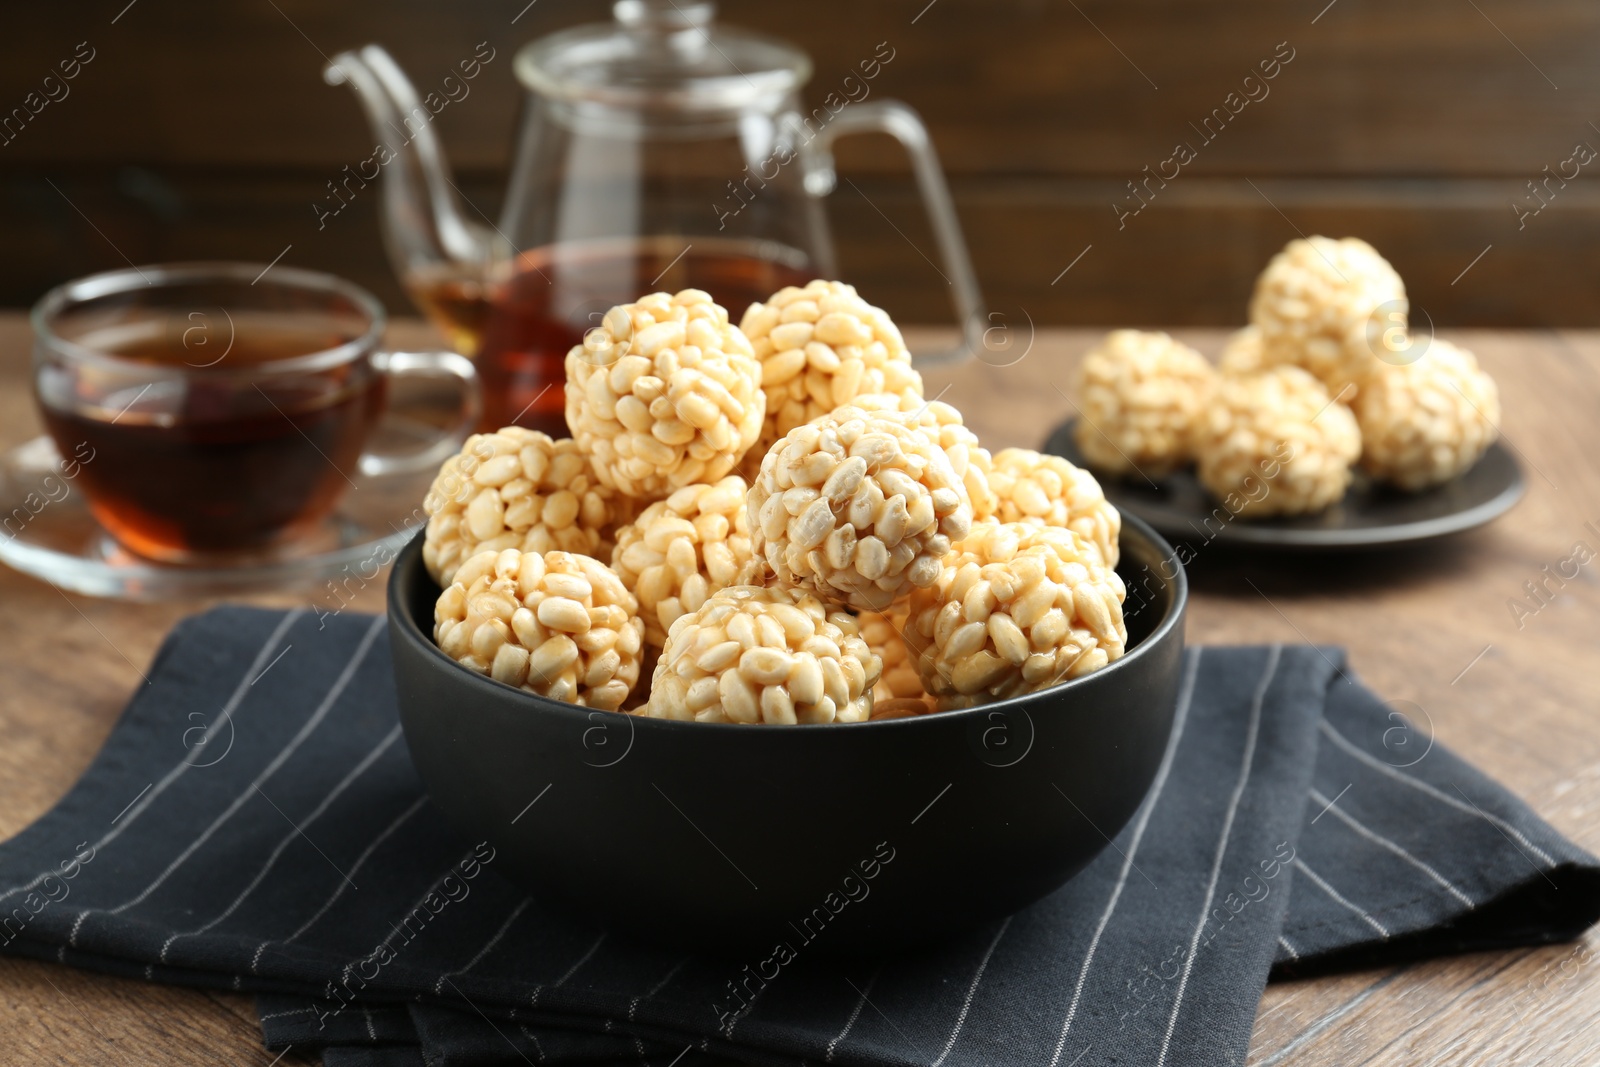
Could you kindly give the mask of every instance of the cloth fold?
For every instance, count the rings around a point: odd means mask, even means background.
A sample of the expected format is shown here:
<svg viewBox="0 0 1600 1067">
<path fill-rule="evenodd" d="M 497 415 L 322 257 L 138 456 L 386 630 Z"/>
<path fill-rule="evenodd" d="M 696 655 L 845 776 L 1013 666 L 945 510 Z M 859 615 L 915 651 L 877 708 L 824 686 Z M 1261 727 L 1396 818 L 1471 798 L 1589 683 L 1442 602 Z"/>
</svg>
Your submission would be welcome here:
<svg viewBox="0 0 1600 1067">
<path fill-rule="evenodd" d="M 799 959 L 769 981 L 733 963 L 636 945 L 540 905 L 498 872 L 492 845 L 459 839 L 426 800 L 400 734 L 382 619 L 223 608 L 180 622 L 89 771 L 52 811 L 0 849 L 0 951 L 148 980 L 255 993 L 267 1047 L 320 1051 L 329 1067 L 625 1062 L 684 1067 L 718 1056 L 756 1064 L 840 1063 L 892 1067 L 955 1067 L 988 1063 L 1202 1065 L 1243 1064 L 1259 995 L 1269 975 L 1308 974 L 1445 953 L 1570 939 L 1600 917 L 1600 863 L 1544 823 L 1515 798 L 1414 728 L 1354 679 L 1337 648 L 1193 648 L 1186 653 L 1175 732 L 1144 806 L 1097 859 L 1067 886 L 1014 916 L 919 952 L 836 965 Z"/>
</svg>

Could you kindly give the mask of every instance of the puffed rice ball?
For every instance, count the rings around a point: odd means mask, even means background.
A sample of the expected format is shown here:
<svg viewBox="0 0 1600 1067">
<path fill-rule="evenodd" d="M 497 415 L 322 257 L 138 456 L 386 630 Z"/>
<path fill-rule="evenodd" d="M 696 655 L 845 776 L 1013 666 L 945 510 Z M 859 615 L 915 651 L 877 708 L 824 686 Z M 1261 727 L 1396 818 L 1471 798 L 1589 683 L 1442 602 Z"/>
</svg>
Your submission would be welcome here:
<svg viewBox="0 0 1600 1067">
<path fill-rule="evenodd" d="M 1257 373 L 1265 369 L 1263 363 L 1261 333 L 1257 327 L 1247 326 L 1235 332 L 1227 340 L 1217 362 L 1220 374 L 1237 376 Z"/>
<path fill-rule="evenodd" d="M 880 681 L 874 688 L 873 720 L 902 717 L 911 714 L 921 714 L 935 709 L 934 701 L 925 693 L 916 669 L 915 658 L 910 651 L 905 639 L 907 619 L 904 609 L 890 613 L 863 612 L 858 619 L 861 636 L 873 654 L 881 659 L 882 671 Z"/>
<path fill-rule="evenodd" d="M 869 394 L 857 398 L 851 405 L 865 411 L 896 411 L 912 415 L 918 427 L 942 448 L 967 492 L 976 519 L 992 514 L 998 502 L 988 483 L 988 473 L 993 463 L 988 450 L 982 447 L 976 434 L 965 427 L 962 414 L 952 405 L 938 400 L 929 401 L 914 393 L 905 392 L 900 394 Z"/>
<path fill-rule="evenodd" d="M 1114 568 L 1120 560 L 1119 538 L 1122 523 L 1119 511 L 1106 500 L 1102 487 L 1094 475 L 1063 458 L 1026 449 L 1008 448 L 994 456 L 989 481 L 997 501 L 995 509 L 975 518 L 1071 529 L 1098 550 L 1104 563 Z"/>
<path fill-rule="evenodd" d="M 544 433 L 511 425 L 496 432 L 469 436 L 459 454 L 443 463 L 422 504 L 428 517 L 422 556 L 428 573 L 442 586 L 450 584 L 460 563 L 480 552 L 511 548 L 536 553 L 558 550 L 596 556 L 608 551 L 613 524 L 631 520 L 635 505 L 598 481 L 588 458 L 572 439 L 553 440 Z"/>
<path fill-rule="evenodd" d="M 1224 378 L 1200 427 L 1198 475 L 1206 489 L 1236 515 L 1251 517 L 1305 514 L 1320 511 L 1341 499 L 1350 481 L 1350 466 L 1361 452 L 1361 436 L 1352 412 L 1344 404 L 1333 401 L 1321 383 L 1299 367 L 1281 366 L 1256 375 Z"/>
<path fill-rule="evenodd" d="M 943 709 L 969 707 L 1049 687 L 1098 669 L 1123 656 L 1127 640 L 1122 611 L 1126 588 L 1117 573 L 1103 563 L 1097 550 L 1071 530 L 1018 523 L 978 523 L 945 561 L 939 581 L 911 594 L 908 641 L 920 651 L 916 666 L 924 687 Z"/>
<path fill-rule="evenodd" d="M 1075 442 L 1084 456 L 1098 471 L 1158 477 L 1189 462 L 1193 457 L 1192 430 L 1209 397 L 1216 372 L 1199 353 L 1164 333 L 1122 329 L 1111 332 L 1084 357 L 1077 370 L 1077 389 L 1081 415 L 1075 427 Z"/>
<path fill-rule="evenodd" d="M 794 588 L 734 586 L 713 595 L 696 611 L 678 618 L 671 627 L 653 679 L 650 699 L 643 713 L 652 717 L 714 722 L 786 724 L 865 721 L 872 713 L 873 687 L 880 677 L 881 662 L 860 636 L 855 617 L 844 611 L 829 611 L 819 599 Z"/>
<path fill-rule="evenodd" d="M 746 499 L 754 553 L 767 561 L 779 583 L 799 587 L 832 604 L 859 610 L 885 610 L 914 588 L 925 587 L 937 580 L 940 560 L 971 528 L 971 506 L 946 454 L 907 415 L 889 412 L 870 413 L 847 406 L 792 430 L 768 452 Z"/>
<path fill-rule="evenodd" d="M 729 322 L 727 312 L 701 290 L 687 289 L 675 294 L 653 293 L 631 304 L 615 306 L 566 356 L 566 421 L 580 447 L 590 455 L 599 481 L 631 497 L 653 501 L 689 484 L 715 481 L 732 471 L 759 435 L 765 409 L 760 367 L 744 334 Z"/>
<path fill-rule="evenodd" d="M 643 624 L 637 613 L 637 603 L 614 572 L 590 556 L 560 551 L 543 553 L 508 550 L 479 553 L 463 564 L 436 602 L 434 636 L 439 648 L 465 668 L 553 700 L 607 710 L 619 710 L 638 680 L 641 664 Z"/>
<path fill-rule="evenodd" d="M 1368 242 L 1355 238 L 1334 239 L 1317 236 L 1290 241 L 1269 263 L 1256 282 L 1250 306 L 1250 322 L 1259 329 L 1264 367 L 1285 364 L 1302 367 L 1319 379 L 1332 394 L 1348 402 L 1379 361 L 1374 349 L 1382 340 L 1386 323 L 1375 320 L 1374 313 L 1384 306 L 1404 324 L 1408 304 L 1403 282 L 1390 264 Z"/>
<path fill-rule="evenodd" d="M 897 327 L 884 311 L 866 303 L 849 284 L 816 279 L 802 288 L 787 286 L 766 301 L 750 305 L 740 323 L 762 365 L 761 386 L 766 395 L 766 417 L 756 448 L 762 453 L 792 429 L 867 394 L 878 393 L 923 395 L 923 384 Z"/>
<path fill-rule="evenodd" d="M 1471 352 L 1435 338 L 1420 358 L 1410 364 L 1380 366 L 1365 383 L 1354 406 L 1363 441 L 1362 466 L 1373 476 L 1414 492 L 1449 480 L 1472 468 L 1496 437 L 1500 414 L 1497 386 Z"/>
<path fill-rule="evenodd" d="M 625 585 L 639 600 L 647 645 L 659 647 L 665 644 L 667 630 L 678 617 L 701 607 L 710 595 L 736 582 L 742 569 L 753 559 L 745 506 L 747 483 L 735 474 L 710 485 L 700 484 L 681 488 L 664 500 L 650 505 L 633 523 L 619 528 L 612 563 Z"/>
</svg>

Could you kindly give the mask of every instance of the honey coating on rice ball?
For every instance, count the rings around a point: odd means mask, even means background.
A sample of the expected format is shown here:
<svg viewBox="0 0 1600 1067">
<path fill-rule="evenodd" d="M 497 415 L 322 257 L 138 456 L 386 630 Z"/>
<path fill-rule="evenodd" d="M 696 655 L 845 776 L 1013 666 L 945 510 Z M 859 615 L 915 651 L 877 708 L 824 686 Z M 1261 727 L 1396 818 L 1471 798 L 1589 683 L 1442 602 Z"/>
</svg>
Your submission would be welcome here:
<svg viewBox="0 0 1600 1067">
<path fill-rule="evenodd" d="M 443 463 L 422 504 L 428 518 L 422 555 L 427 572 L 442 586 L 449 584 L 461 563 L 480 552 L 511 548 L 537 553 L 558 550 L 597 556 L 609 552 L 613 526 L 632 519 L 635 505 L 598 481 L 587 455 L 570 439 L 554 440 L 543 433 L 511 425 L 493 433 L 471 435 L 458 454 Z"/>
<path fill-rule="evenodd" d="M 1193 459 L 1193 426 L 1206 405 L 1217 374 L 1200 353 L 1163 333 L 1123 329 L 1112 332 L 1087 353 L 1077 369 L 1077 391 L 1080 414 L 1073 436 L 1079 449 L 1094 469 L 1114 474 L 1159 477 Z"/>
<path fill-rule="evenodd" d="M 920 649 L 916 665 L 922 684 L 941 709 L 968 707 L 1042 689 L 1097 670 L 1124 655 L 1127 639 L 1122 609 L 1126 593 L 1123 582 L 1086 540 L 1069 530 L 1018 523 L 978 523 L 946 560 L 938 583 L 912 593 L 909 610 L 908 643 Z"/>
<path fill-rule="evenodd" d="M 1383 344 L 1385 328 L 1395 324 L 1404 327 L 1409 307 L 1403 282 L 1390 264 L 1368 242 L 1355 238 L 1334 239 L 1317 236 L 1291 241 L 1272 259 L 1257 280 L 1250 304 L 1250 322 L 1259 332 L 1263 367 L 1289 364 L 1303 368 L 1323 383 L 1332 395 L 1348 402 L 1380 361 L 1375 353 Z"/>
<path fill-rule="evenodd" d="M 1383 364 L 1366 381 L 1353 407 L 1363 438 L 1362 467 L 1374 476 L 1406 490 L 1417 491 L 1456 478 L 1473 466 L 1497 436 L 1500 410 L 1497 386 L 1471 352 L 1436 338 L 1415 362 L 1394 366 Z"/>
<path fill-rule="evenodd" d="M 998 503 L 990 513 L 977 517 L 1008 523 L 1018 522 L 1071 529 L 1096 548 L 1107 565 L 1114 569 L 1120 558 L 1119 538 L 1122 523 L 1119 511 L 1106 500 L 1102 487 L 1094 475 L 1063 458 L 1027 449 L 1007 448 L 994 456 L 988 481 Z"/>
<path fill-rule="evenodd" d="M 566 420 L 580 448 L 590 456 L 598 480 L 625 495 L 643 500 L 661 499 L 682 486 L 715 481 L 733 471 L 760 433 L 766 402 L 760 386 L 762 371 L 747 338 L 707 293 L 689 288 L 676 294 L 653 293 L 631 304 L 615 306 L 566 356 Z"/>
<path fill-rule="evenodd" d="M 802 287 L 786 287 L 763 302 L 750 305 L 740 324 L 762 366 L 761 386 L 766 396 L 766 416 L 756 447 L 762 453 L 791 430 L 864 395 L 878 393 L 923 395 L 923 384 L 898 328 L 884 311 L 865 302 L 850 285 L 835 281 L 815 280 Z"/>
<path fill-rule="evenodd" d="M 479 553 L 463 564 L 436 601 L 434 639 L 442 651 L 462 666 L 496 680 L 554 700 L 606 710 L 619 710 L 638 681 L 642 661 L 643 622 L 637 615 L 637 602 L 614 572 L 590 556 L 558 551 L 539 553 L 508 550 Z"/>
<path fill-rule="evenodd" d="M 861 636 L 873 654 L 880 658 L 882 665 L 881 677 L 874 689 L 873 720 L 893 718 L 935 710 L 934 700 L 926 694 L 916 670 L 915 657 L 908 647 L 905 637 L 907 622 L 906 611 L 900 610 L 893 613 L 865 612 L 858 617 Z"/>
<path fill-rule="evenodd" d="M 817 598 L 794 588 L 733 586 L 714 595 L 695 612 L 682 616 L 672 625 L 653 678 L 650 698 L 642 713 L 652 717 L 714 722 L 782 724 L 866 721 L 872 713 L 873 687 L 881 674 L 881 662 L 860 636 L 856 618 L 847 612 L 829 609 Z"/>
<path fill-rule="evenodd" d="M 697 610 L 715 592 L 737 583 L 741 571 L 753 559 L 745 503 L 748 486 L 739 476 L 729 476 L 714 484 L 688 486 L 647 507 L 635 521 L 618 529 L 612 563 L 625 585 L 638 598 L 647 644 L 658 648 L 665 643 L 667 630 L 680 615 Z"/>
<path fill-rule="evenodd" d="M 1200 427 L 1198 474 L 1202 485 L 1233 514 L 1247 518 L 1315 513 L 1341 500 L 1350 482 L 1350 467 L 1361 452 L 1361 436 L 1351 409 L 1332 399 L 1321 383 L 1299 367 L 1281 366 L 1256 375 L 1224 378 Z"/>
<path fill-rule="evenodd" d="M 861 611 L 885 611 L 914 588 L 925 587 L 937 580 L 941 558 L 968 532 L 972 520 L 969 500 L 944 451 L 919 429 L 910 415 L 845 407 L 792 430 L 768 452 L 746 499 L 754 553 L 766 561 L 778 583 L 801 588 L 830 603 Z"/>
</svg>

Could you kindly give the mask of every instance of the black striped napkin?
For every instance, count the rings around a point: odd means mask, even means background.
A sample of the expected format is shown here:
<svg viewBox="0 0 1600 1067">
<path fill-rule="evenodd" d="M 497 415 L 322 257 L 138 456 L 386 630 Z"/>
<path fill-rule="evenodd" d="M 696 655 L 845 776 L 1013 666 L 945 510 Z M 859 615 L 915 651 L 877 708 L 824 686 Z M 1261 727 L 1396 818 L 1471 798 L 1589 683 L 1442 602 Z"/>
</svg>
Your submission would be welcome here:
<svg viewBox="0 0 1600 1067">
<path fill-rule="evenodd" d="M 1175 735 L 1144 808 L 1085 873 L 1036 906 L 931 951 L 841 966 L 796 961 L 771 982 L 751 981 L 726 962 L 642 948 L 545 910 L 497 873 L 493 848 L 455 837 L 424 798 L 399 732 L 382 620 L 224 608 L 180 623 L 89 772 L 49 814 L 0 849 L 0 940 L 5 951 L 148 980 L 256 992 L 268 1048 L 320 1051 L 329 1066 L 630 1062 L 663 1067 L 719 1056 L 765 1064 L 825 1063 L 949 1067 L 1009 1062 L 1059 1067 L 1136 1063 L 1153 1066 L 1243 1064 L 1257 1001 L 1269 973 L 1306 972 L 1471 949 L 1569 939 L 1600 916 L 1600 866 L 1502 789 L 1420 734 L 1352 679 L 1338 650 L 1298 647 L 1191 649 L 1186 658 Z M 743 1009 L 729 1013 L 730 984 L 742 986 Z"/>
</svg>

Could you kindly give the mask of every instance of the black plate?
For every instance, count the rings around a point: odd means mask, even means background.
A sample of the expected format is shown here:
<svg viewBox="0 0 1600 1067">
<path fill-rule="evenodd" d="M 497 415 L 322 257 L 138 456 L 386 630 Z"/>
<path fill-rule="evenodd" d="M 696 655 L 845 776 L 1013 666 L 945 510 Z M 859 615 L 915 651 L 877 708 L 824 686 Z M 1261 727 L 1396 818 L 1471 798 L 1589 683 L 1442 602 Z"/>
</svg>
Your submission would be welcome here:
<svg viewBox="0 0 1600 1067">
<path fill-rule="evenodd" d="M 400 554 L 389 583 L 388 618 L 401 719 L 410 753 L 434 803 L 470 841 L 490 841 L 503 868 L 543 902 L 581 912 L 618 931 L 698 951 L 744 953 L 811 936 L 797 931 L 821 910 L 817 955 L 868 953 L 937 939 L 1026 906 L 1081 870 L 1136 811 L 1157 771 L 1172 728 L 1183 641 L 1186 578 L 1169 564 L 1173 550 L 1144 524 L 1130 518 L 1121 529 L 1122 573 L 1130 586 L 1129 654 L 1099 671 L 1044 691 L 974 709 L 851 725 L 748 726 L 669 721 L 586 709 L 551 701 L 464 670 L 441 653 L 429 636 L 438 589 L 421 566 L 420 536 Z"/>
<path fill-rule="evenodd" d="M 1498 440 L 1469 471 L 1445 485 L 1419 493 L 1405 493 L 1377 483 L 1358 470 L 1343 500 L 1317 516 L 1250 520 L 1234 517 L 1202 488 L 1192 468 L 1175 472 L 1151 484 L 1139 478 L 1101 478 L 1106 496 L 1121 512 L 1139 517 L 1167 537 L 1192 542 L 1196 540 L 1298 551 L 1369 549 L 1401 545 L 1436 538 L 1481 526 L 1511 510 L 1527 488 L 1519 463 Z M 1054 429 L 1041 449 L 1093 470 L 1071 437 L 1075 418 Z"/>
</svg>

